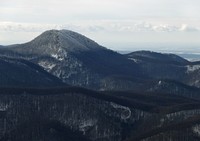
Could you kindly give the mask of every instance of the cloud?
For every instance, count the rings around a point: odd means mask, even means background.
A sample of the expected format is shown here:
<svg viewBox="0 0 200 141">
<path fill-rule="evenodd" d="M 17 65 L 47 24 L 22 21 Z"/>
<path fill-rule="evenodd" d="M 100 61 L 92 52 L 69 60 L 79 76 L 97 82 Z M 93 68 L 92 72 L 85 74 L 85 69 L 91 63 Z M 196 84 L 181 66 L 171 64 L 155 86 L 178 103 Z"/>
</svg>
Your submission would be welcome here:
<svg viewBox="0 0 200 141">
<path fill-rule="evenodd" d="M 193 32 L 200 31 L 200 28 L 190 26 L 186 24 L 184 24 L 180 26 L 179 30 L 182 31 L 189 32 Z"/>
<path fill-rule="evenodd" d="M 0 22 L 0 31 L 15 32 L 40 32 L 47 29 L 52 28 L 59 29 L 58 25 L 42 24 L 31 24 L 23 23 L 7 22 Z"/>
<path fill-rule="evenodd" d="M 26 42 L 31 40 L 43 32 L 47 30 L 54 29 L 66 29 L 74 31 L 83 34 L 88 37 L 91 38 L 97 42 L 106 46 L 118 46 L 120 42 L 124 43 L 125 47 L 126 45 L 132 42 L 139 42 L 143 43 L 150 42 L 182 42 L 186 41 L 190 43 L 195 42 L 199 42 L 198 38 L 200 33 L 200 28 L 197 26 L 186 24 L 181 24 L 175 25 L 166 23 L 154 22 L 127 21 L 107 20 L 102 20 L 98 21 L 86 21 L 81 23 L 77 22 L 64 24 L 44 24 L 28 23 L 6 22 L 0 22 L 0 40 L 1 44 L 10 44 L 21 43 Z"/>
<path fill-rule="evenodd" d="M 188 32 L 196 32 L 200 31 L 199 27 L 192 26 L 185 24 L 178 25 L 160 24 L 154 24 L 147 22 L 135 22 L 129 21 L 125 22 L 113 21 L 95 21 L 97 22 L 89 23 L 85 23 L 77 24 L 79 23 L 67 24 L 42 24 L 26 23 L 6 22 L 0 22 L 0 31 L 13 32 L 42 32 L 46 30 L 53 29 L 66 29 L 73 30 L 79 32 L 183 32 L 181 31 Z"/>
</svg>

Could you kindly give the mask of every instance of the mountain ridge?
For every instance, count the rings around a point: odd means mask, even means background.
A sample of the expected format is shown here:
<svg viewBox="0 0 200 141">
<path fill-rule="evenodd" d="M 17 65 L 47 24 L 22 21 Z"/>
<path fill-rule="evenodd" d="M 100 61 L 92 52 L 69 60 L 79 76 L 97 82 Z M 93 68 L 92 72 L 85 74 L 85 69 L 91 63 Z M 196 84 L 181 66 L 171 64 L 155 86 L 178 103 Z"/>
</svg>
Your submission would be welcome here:
<svg viewBox="0 0 200 141">
<path fill-rule="evenodd" d="M 191 86 L 200 87 L 200 83 L 198 79 L 200 77 L 198 77 L 200 73 L 200 63 L 198 62 L 191 62 L 177 55 L 171 54 L 165 54 L 148 51 L 138 51 L 133 53 L 125 54 L 127 58 L 135 62 L 139 65 L 140 65 L 143 71 L 153 79 L 169 79 L 173 80 L 178 81 Z"/>
<path fill-rule="evenodd" d="M 177 55 L 169 53 L 159 53 L 151 51 L 148 51 L 142 50 L 140 51 L 136 51 L 131 53 L 125 54 L 126 56 L 132 58 L 130 57 L 134 57 L 136 59 L 147 59 L 144 61 L 151 61 L 157 63 L 166 63 L 181 65 L 185 65 L 190 63 L 189 61 Z"/>
<path fill-rule="evenodd" d="M 78 33 L 68 30 L 50 30 L 43 33 L 31 41 L 24 44 L 18 44 L 0 48 L 0 56 L 8 56 L 11 58 L 19 58 L 27 60 L 40 66 L 46 70 L 46 71 L 62 80 L 64 82 L 71 85 L 84 87 L 97 90 L 120 89 L 118 90 L 143 89 L 147 85 L 154 84 L 154 81 L 165 80 L 173 80 L 192 86 L 200 87 L 200 83 L 195 76 L 197 75 L 200 70 L 198 67 L 198 63 L 190 62 L 174 54 L 164 54 L 147 51 L 139 51 L 123 55 L 101 46 L 94 41 Z M 156 87 L 156 83 L 153 87 Z"/>
</svg>

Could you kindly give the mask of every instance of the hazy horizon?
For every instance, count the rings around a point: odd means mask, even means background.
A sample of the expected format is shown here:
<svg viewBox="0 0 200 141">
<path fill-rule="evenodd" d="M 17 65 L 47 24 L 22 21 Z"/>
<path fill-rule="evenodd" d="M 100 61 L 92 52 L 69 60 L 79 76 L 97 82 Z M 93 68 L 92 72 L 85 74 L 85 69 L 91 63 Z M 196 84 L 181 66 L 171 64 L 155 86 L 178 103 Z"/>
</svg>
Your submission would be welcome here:
<svg viewBox="0 0 200 141">
<path fill-rule="evenodd" d="M 189 1 L 185 0 L 177 0 L 173 1 L 165 0 L 153 0 L 149 1 L 141 0 L 110 0 L 108 1 L 104 0 L 100 1 L 96 0 L 84 0 L 86 1 L 76 0 L 72 1 L 68 0 L 45 0 L 41 1 L 37 0 L 33 1 L 29 0 L 20 0 L 6 1 L 0 1 L 0 45 L 7 45 L 28 42 L 46 30 L 55 29 L 68 29 L 82 34 L 94 40 L 98 43 L 113 50 L 135 50 L 139 49 L 158 50 L 171 50 L 175 49 L 180 50 L 197 50 L 200 45 L 200 17 L 198 13 L 200 12 L 200 1 L 194 0 Z"/>
</svg>

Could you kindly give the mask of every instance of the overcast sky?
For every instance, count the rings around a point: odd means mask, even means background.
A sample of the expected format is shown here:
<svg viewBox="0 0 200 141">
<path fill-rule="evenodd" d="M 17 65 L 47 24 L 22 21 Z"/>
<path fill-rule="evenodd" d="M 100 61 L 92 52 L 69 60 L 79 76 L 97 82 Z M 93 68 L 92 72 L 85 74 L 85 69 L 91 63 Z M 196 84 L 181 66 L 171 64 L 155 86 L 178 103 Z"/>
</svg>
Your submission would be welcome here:
<svg viewBox="0 0 200 141">
<path fill-rule="evenodd" d="M 170 46 L 175 47 L 181 47 L 181 45 L 185 47 L 200 47 L 200 0 L 0 0 L 0 44 L 6 45 L 7 44 L 20 43 L 27 42 L 46 30 L 53 29 L 68 29 L 76 31 L 87 36 L 100 44 L 112 49 L 121 50 L 141 48 L 141 49 L 157 47 L 163 48 L 164 47 L 169 48 Z"/>
</svg>

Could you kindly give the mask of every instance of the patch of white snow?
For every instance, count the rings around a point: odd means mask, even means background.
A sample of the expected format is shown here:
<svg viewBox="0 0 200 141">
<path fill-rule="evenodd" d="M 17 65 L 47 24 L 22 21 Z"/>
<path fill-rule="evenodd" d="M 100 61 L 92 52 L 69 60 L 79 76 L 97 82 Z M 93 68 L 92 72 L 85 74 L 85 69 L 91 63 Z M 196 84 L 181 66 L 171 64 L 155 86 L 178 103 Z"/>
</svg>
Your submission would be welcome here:
<svg viewBox="0 0 200 141">
<path fill-rule="evenodd" d="M 187 73 L 190 73 L 200 69 L 200 65 L 190 65 L 186 66 L 187 68 Z"/>
<path fill-rule="evenodd" d="M 139 60 L 132 58 L 127 58 L 130 60 L 134 61 L 135 63 L 139 63 Z"/>
<path fill-rule="evenodd" d="M 199 136 L 200 136 L 200 125 L 199 125 L 192 127 L 193 132 Z"/>
<path fill-rule="evenodd" d="M 88 120 L 82 121 L 82 122 L 79 126 L 79 130 L 83 132 L 85 135 L 85 131 L 86 132 L 88 128 L 92 127 L 96 124 L 96 120 L 94 120 L 90 119 L 92 120 Z"/>
<path fill-rule="evenodd" d="M 131 112 L 130 108 L 120 105 L 119 105 L 115 103 L 112 102 L 110 103 L 112 107 L 116 109 L 121 109 L 125 111 L 123 113 L 122 111 L 121 117 L 124 121 L 125 120 L 130 118 L 132 113 Z M 125 113 L 127 114 L 124 114 Z"/>
<path fill-rule="evenodd" d="M 49 71 L 53 69 L 56 65 L 56 64 L 51 63 L 43 61 L 39 62 L 38 64 L 46 70 Z"/>
</svg>

